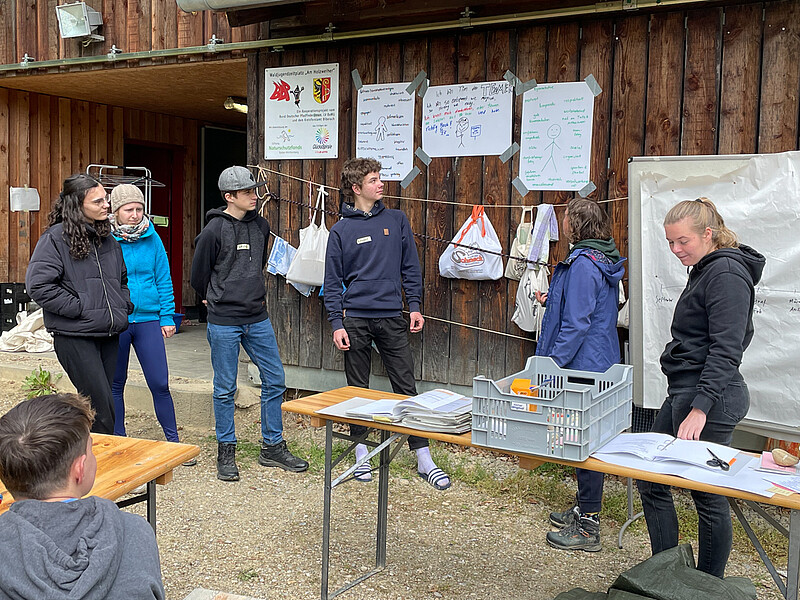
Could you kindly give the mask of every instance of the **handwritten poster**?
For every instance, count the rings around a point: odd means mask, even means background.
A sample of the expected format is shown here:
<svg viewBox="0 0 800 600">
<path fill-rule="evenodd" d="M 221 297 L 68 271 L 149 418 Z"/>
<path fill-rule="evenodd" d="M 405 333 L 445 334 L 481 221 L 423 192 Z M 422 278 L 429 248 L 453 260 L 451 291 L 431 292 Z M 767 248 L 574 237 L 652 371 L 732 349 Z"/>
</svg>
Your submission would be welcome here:
<svg viewBox="0 0 800 600">
<path fill-rule="evenodd" d="M 356 156 L 360 158 L 374 158 L 382 163 L 381 179 L 385 181 L 401 181 L 413 167 L 414 102 L 415 94 L 407 94 L 406 89 L 408 83 L 364 85 L 358 92 L 356 144 Z"/>
<path fill-rule="evenodd" d="M 554 190 L 579 191 L 590 182 L 591 142 L 594 96 L 588 85 L 581 81 L 565 83 L 541 84 L 527 91 L 523 96 L 522 124 L 520 140 L 520 178 L 529 190 Z"/>
<path fill-rule="evenodd" d="M 339 67 L 337 63 L 328 64 L 265 69 L 265 158 L 269 160 L 280 159 L 322 159 L 338 157 L 339 79 Z"/>
<path fill-rule="evenodd" d="M 422 148 L 431 157 L 500 155 L 511 146 L 514 87 L 506 81 L 489 82 L 435 86 L 429 88 L 423 99 Z"/>
</svg>

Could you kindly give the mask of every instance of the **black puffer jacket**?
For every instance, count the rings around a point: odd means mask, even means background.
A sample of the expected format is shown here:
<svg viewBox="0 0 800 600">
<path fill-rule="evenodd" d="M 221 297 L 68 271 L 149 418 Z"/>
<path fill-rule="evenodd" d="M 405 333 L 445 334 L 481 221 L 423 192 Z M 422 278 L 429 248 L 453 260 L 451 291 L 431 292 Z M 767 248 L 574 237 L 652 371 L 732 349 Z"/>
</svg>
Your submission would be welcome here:
<svg viewBox="0 0 800 600">
<path fill-rule="evenodd" d="M 49 333 L 69 336 L 98 337 L 117 335 L 128 327 L 127 317 L 133 310 L 127 283 L 127 272 L 119 243 L 110 235 L 101 239 L 100 246 L 96 245 L 97 235 L 92 227 L 87 226 L 92 245 L 87 259 L 75 260 L 69 253 L 69 247 L 63 232 L 63 226 L 59 223 L 46 230 L 39 239 L 32 256 L 26 274 L 26 286 L 30 297 L 43 308 L 44 323 Z"/>
</svg>

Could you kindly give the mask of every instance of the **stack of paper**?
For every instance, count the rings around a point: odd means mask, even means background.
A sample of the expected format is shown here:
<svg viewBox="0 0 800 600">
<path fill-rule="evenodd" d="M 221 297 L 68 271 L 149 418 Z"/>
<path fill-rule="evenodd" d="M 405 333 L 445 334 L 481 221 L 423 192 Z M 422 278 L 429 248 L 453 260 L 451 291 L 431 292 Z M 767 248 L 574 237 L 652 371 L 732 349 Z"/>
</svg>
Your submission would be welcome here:
<svg viewBox="0 0 800 600">
<path fill-rule="evenodd" d="M 346 415 L 360 419 L 395 423 L 412 428 L 427 431 L 460 434 L 471 430 L 472 399 L 445 389 L 435 389 L 416 396 L 402 400 L 382 399 L 344 410 Z"/>
</svg>

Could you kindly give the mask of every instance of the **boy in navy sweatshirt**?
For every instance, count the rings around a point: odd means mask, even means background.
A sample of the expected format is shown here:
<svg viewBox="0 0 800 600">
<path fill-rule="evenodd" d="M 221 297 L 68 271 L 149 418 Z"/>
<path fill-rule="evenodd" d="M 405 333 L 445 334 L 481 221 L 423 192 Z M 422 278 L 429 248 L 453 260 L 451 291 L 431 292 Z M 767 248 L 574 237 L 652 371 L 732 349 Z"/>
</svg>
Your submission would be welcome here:
<svg viewBox="0 0 800 600">
<path fill-rule="evenodd" d="M 410 312 L 410 333 L 421 332 L 424 322 L 420 309 L 422 277 L 415 243 L 408 219 L 402 211 L 387 208 L 382 204 L 383 186 L 380 177 L 381 164 L 374 159 L 358 158 L 348 160 L 343 167 L 341 188 L 345 198 L 341 209 L 342 219 L 331 228 L 327 247 L 325 269 L 325 305 L 332 326 L 334 345 L 344 352 L 345 374 L 349 385 L 368 389 L 371 364 L 371 348 L 373 341 L 381 356 L 394 392 L 411 396 L 416 395 L 413 360 L 408 338 L 407 324 L 402 314 L 404 291 Z M 411 449 L 416 451 L 419 475 L 439 491 L 450 487 L 450 479 L 433 463 L 426 438 L 411 436 L 408 441 Z M 369 482 L 372 478 L 369 463 L 364 463 L 355 472 L 356 480 Z M 366 436 L 367 427 L 351 425 L 351 436 Z M 364 443 L 356 446 L 357 463 L 369 453 Z"/>
</svg>

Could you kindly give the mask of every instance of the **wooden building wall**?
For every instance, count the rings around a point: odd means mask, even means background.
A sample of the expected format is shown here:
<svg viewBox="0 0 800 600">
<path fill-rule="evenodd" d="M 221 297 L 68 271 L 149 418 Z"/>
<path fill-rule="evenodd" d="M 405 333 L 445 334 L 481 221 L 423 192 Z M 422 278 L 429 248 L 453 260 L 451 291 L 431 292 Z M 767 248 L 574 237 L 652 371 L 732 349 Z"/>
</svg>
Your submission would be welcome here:
<svg viewBox="0 0 800 600">
<path fill-rule="evenodd" d="M 278 54 L 264 51 L 249 58 L 249 153 L 251 161 L 288 175 L 336 186 L 343 161 L 353 155 L 356 95 L 349 73 L 356 67 L 364 83 L 410 81 L 423 68 L 433 85 L 501 79 L 507 68 L 524 81 L 534 78 L 540 82 L 575 81 L 593 73 L 603 90 L 595 105 L 592 160 L 593 199 L 615 199 L 606 205 L 613 220 L 614 235 L 624 256 L 627 251 L 627 163 L 629 156 L 771 152 L 797 150 L 800 74 L 800 0 L 788 0 L 676 12 L 630 13 L 614 18 L 575 20 L 489 31 L 468 30 L 460 33 L 289 50 Z M 336 62 L 340 65 L 340 144 L 338 160 L 263 161 L 263 121 L 264 67 Z M 510 185 L 518 170 L 518 155 L 506 165 L 493 157 L 434 158 L 429 167 L 416 161 L 422 172 L 405 191 L 395 181 L 386 185 L 385 194 L 459 202 L 459 206 L 403 200 L 386 202 L 407 212 L 414 232 L 449 240 L 475 205 L 565 203 L 572 195 L 560 192 L 530 192 L 523 198 Z M 418 379 L 468 386 L 476 373 L 497 377 L 519 370 L 534 348 L 530 342 L 428 319 L 422 334 L 412 336 Z M 417 239 L 424 280 L 423 315 L 517 335 L 523 333 L 511 322 L 517 283 L 504 278 L 490 282 L 450 280 L 438 276 L 438 260 L 443 244 Z M 314 295 L 306 300 L 279 278 L 268 277 L 268 302 L 285 364 L 316 368 L 341 369 L 342 354 L 335 350 L 321 299 Z M 273 231 L 297 246 L 299 229 L 307 224 L 306 209 L 275 201 L 268 209 Z M 506 251 L 519 218 L 519 209 L 486 208 Z M 300 182 L 271 175 L 269 189 L 285 198 L 307 202 L 308 190 Z M 519 139 L 521 98 L 515 100 L 514 139 Z M 563 258 L 567 246 L 561 240 L 551 258 Z M 420 105 L 417 101 L 416 144 L 420 144 Z M 339 199 L 332 193 L 327 209 L 337 211 Z M 327 227 L 336 221 L 329 214 Z"/>
<path fill-rule="evenodd" d="M 178 8 L 175 0 L 86 0 L 87 5 L 101 13 L 104 25 L 97 31 L 106 39 L 100 43 L 93 43 L 84 49 L 78 40 L 60 38 L 55 8 L 60 2 L 56 0 L 0 0 L 0 65 L 20 62 L 25 54 L 39 61 L 107 54 L 113 45 L 124 52 L 134 52 L 206 45 L 213 34 L 223 42 L 238 42 L 258 39 L 259 25 L 231 28 L 224 12 L 201 11 L 194 13 L 187 13 Z"/>
<path fill-rule="evenodd" d="M 136 141 L 169 145 L 182 150 L 184 159 L 183 206 L 183 270 L 185 274 L 183 288 L 184 304 L 193 304 L 195 295 L 188 284 L 194 238 L 198 231 L 198 122 L 190 119 L 75 100 L 0 88 L 0 199 L 0 259 L 0 281 L 23 282 L 29 258 L 41 233 L 47 226 L 48 214 L 65 178 L 76 172 L 84 172 L 87 165 L 96 163 L 122 165 L 124 141 Z M 9 212 L 9 186 L 37 188 L 42 199 L 39 212 Z"/>
</svg>

